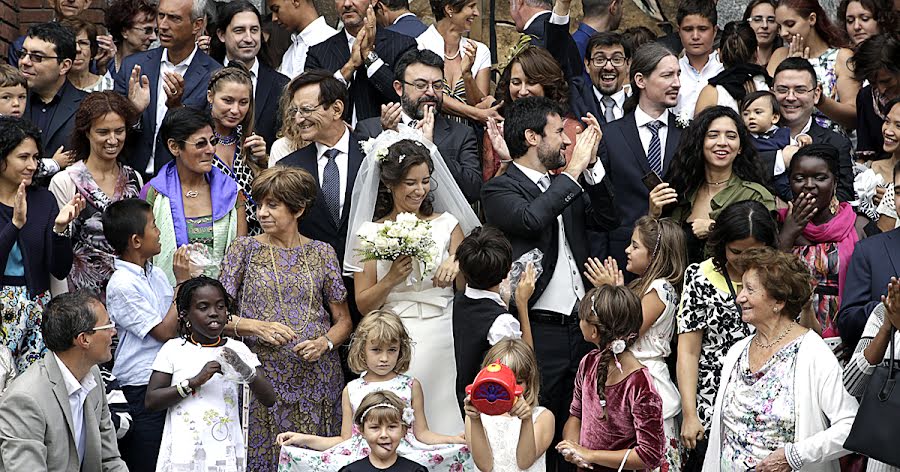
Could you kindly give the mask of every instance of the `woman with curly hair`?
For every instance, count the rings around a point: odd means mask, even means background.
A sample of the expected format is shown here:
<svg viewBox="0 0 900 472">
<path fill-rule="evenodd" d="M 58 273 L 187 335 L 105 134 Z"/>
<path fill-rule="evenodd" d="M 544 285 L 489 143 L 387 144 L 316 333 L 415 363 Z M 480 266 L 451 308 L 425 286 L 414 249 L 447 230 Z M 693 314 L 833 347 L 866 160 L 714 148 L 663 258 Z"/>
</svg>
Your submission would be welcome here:
<svg viewBox="0 0 900 472">
<path fill-rule="evenodd" d="M 132 54 L 148 50 L 158 37 L 157 20 L 157 10 L 153 3 L 143 0 L 115 0 L 107 6 L 105 17 L 105 24 L 116 48 L 116 55 L 107 68 L 110 76 L 115 76 L 121 65 L 124 58 Z"/>
<path fill-rule="evenodd" d="M 896 32 L 898 28 L 898 13 L 894 10 L 892 0 L 842 0 L 838 7 L 837 16 L 838 21 L 843 27 L 849 40 L 850 45 L 855 49 L 864 41 L 883 32 Z"/>
<path fill-rule="evenodd" d="M 660 183 L 650 193 L 650 214 L 654 216 L 666 213 L 683 226 L 687 239 L 689 263 L 701 261 L 706 240 L 717 216 L 722 209 L 734 202 L 749 200 L 762 202 L 770 212 L 775 209 L 775 198 L 767 186 L 768 179 L 759 163 L 750 133 L 735 110 L 723 106 L 715 106 L 700 113 L 683 133 L 670 172 L 670 183 Z"/>
</svg>

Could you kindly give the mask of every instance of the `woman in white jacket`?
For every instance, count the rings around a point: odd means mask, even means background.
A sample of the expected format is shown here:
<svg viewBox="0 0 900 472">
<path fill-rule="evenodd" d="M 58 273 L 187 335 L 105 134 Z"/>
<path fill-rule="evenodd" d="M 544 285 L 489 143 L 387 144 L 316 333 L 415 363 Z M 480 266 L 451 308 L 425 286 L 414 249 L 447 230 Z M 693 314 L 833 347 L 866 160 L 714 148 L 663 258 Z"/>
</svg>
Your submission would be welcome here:
<svg viewBox="0 0 900 472">
<path fill-rule="evenodd" d="M 794 255 L 780 252 L 770 248 L 750 249 L 742 254 L 738 263 L 743 271 L 743 288 L 738 296 L 743 320 L 756 328 L 756 334 L 736 343 L 725 357 L 715 403 L 710 436 L 703 471 L 747 470 L 766 471 L 839 471 L 838 458 L 849 453 L 842 447 L 856 415 L 858 403 L 843 387 L 841 367 L 831 351 L 818 335 L 794 322 L 811 295 L 812 280 L 805 264 Z"/>
</svg>

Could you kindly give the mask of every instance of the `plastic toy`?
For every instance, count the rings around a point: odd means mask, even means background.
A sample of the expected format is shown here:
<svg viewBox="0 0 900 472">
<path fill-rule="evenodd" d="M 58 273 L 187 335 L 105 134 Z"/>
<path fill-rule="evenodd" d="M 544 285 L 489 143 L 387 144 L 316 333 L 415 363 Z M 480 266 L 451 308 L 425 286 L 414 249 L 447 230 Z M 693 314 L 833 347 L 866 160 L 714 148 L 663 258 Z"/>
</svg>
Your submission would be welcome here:
<svg viewBox="0 0 900 472">
<path fill-rule="evenodd" d="M 499 415 L 509 412 L 523 391 L 522 387 L 517 384 L 514 372 L 507 366 L 497 360 L 484 368 L 480 371 L 471 385 L 467 386 L 465 391 L 469 395 L 472 405 L 480 412 L 489 415 Z"/>
</svg>

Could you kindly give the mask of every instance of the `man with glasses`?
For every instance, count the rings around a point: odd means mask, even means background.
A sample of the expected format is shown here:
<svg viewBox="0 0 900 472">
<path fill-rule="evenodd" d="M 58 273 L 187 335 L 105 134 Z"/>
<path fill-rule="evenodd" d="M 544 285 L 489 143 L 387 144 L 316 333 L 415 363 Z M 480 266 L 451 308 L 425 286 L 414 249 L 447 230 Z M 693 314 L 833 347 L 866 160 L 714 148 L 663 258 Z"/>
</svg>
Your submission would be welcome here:
<svg viewBox="0 0 900 472">
<path fill-rule="evenodd" d="M 115 433 L 98 365 L 111 359 L 112 338 L 117 333 L 103 304 L 95 297 L 80 291 L 59 295 L 51 300 L 44 310 L 41 322 L 42 335 L 48 350 L 43 359 L 30 366 L 9 388 L 0 401 L 0 435 L 3 445 L 0 449 L 0 471 L 129 471 L 119 454 Z"/>
<path fill-rule="evenodd" d="M 19 54 L 19 69 L 25 77 L 29 92 L 23 117 L 29 120 L 42 130 L 41 137 L 43 153 L 42 168 L 39 175 L 45 176 L 54 174 L 60 170 L 60 164 L 51 158 L 69 145 L 74 123 L 73 117 L 86 93 L 77 89 L 67 78 L 76 54 L 75 33 L 56 22 L 50 22 L 33 25 L 29 29 Z"/>
<path fill-rule="evenodd" d="M 815 108 L 822 96 L 821 86 L 818 84 L 816 72 L 807 59 L 792 57 L 781 62 L 776 69 L 774 77 L 773 91 L 781 107 L 781 124 L 790 128 L 791 145 L 798 145 L 797 137 L 802 134 L 810 136 L 815 144 L 830 144 L 840 152 L 840 172 L 836 196 L 841 201 L 851 201 L 855 199 L 853 184 L 853 164 L 850 153 L 850 143 L 847 138 L 816 123 L 812 116 Z M 780 175 L 785 170 L 780 159 L 776 159 L 775 176 Z"/>
<path fill-rule="evenodd" d="M 355 129 L 362 140 L 377 136 L 385 129 L 396 129 L 401 124 L 416 128 L 427 113 L 435 114 L 432 140 L 440 152 L 451 173 L 468 201 L 472 203 L 479 200 L 482 182 L 477 141 L 472 128 L 449 120 L 439 113 L 442 103 L 442 87 L 444 75 L 444 62 L 437 54 L 428 50 L 411 50 L 405 54 L 395 66 L 396 79 L 393 83 L 394 89 L 401 97 L 400 104 L 394 103 L 382 106 L 382 116 L 359 121 Z"/>
</svg>

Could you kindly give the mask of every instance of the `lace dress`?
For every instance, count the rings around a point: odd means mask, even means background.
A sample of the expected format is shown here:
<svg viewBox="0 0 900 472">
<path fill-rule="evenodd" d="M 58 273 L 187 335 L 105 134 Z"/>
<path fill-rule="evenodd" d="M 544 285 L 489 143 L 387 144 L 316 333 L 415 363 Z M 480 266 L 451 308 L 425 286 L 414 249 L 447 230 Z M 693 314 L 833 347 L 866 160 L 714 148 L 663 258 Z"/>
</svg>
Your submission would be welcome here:
<svg viewBox="0 0 900 472">
<path fill-rule="evenodd" d="M 546 453 L 542 454 L 528 469 L 519 469 L 516 456 L 522 420 L 507 414 L 494 416 L 481 414 L 481 419 L 493 456 L 493 472 L 544 472 L 546 468 Z M 532 414 L 532 422 L 535 423 L 540 415 L 547 409 L 543 407 L 534 407 Z"/>
<path fill-rule="evenodd" d="M 278 472 L 334 472 L 351 463 L 368 456 L 369 452 L 368 444 L 360 433 L 358 426 L 354 424 L 351 438 L 325 451 L 320 451 L 290 446 L 283 446 L 278 464 Z M 411 425 L 397 450 L 399 455 L 425 466 L 431 471 L 443 471 L 451 472 L 475 470 L 468 448 L 464 445 L 454 444 L 425 445 L 416 439 Z M 411 408 L 413 378 L 399 373 L 394 379 L 381 382 L 367 382 L 361 377 L 350 382 L 347 387 L 349 398 L 354 415 L 359 405 L 367 394 L 377 391 L 389 391 L 394 393 Z M 449 407 L 456 409 L 455 403 Z"/>
</svg>

